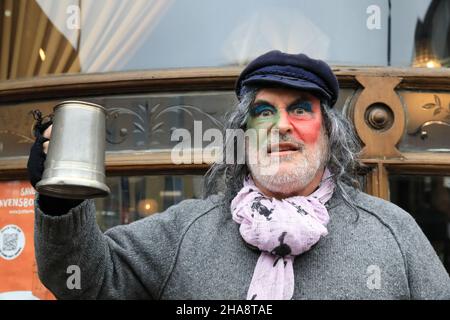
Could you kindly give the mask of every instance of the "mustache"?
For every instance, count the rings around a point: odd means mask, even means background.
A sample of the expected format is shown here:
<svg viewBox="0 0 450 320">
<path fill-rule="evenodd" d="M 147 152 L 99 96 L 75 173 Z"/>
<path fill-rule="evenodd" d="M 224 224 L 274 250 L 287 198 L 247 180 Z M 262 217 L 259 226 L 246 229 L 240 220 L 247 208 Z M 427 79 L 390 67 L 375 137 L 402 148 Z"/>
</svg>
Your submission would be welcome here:
<svg viewBox="0 0 450 320">
<path fill-rule="evenodd" d="M 285 147 L 289 147 L 291 149 L 296 149 L 301 152 L 304 149 L 305 145 L 303 142 L 296 139 L 293 136 L 284 134 L 286 135 L 272 136 L 270 137 L 267 142 L 267 147 L 269 152 L 271 152 L 271 150 L 278 150 L 281 146 Z"/>
</svg>

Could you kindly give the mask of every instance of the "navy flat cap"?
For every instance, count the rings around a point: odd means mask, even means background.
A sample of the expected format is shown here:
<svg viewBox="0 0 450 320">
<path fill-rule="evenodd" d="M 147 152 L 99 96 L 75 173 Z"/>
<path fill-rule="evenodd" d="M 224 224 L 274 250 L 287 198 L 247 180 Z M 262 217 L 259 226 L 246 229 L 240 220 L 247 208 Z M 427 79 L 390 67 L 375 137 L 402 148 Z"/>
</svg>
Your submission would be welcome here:
<svg viewBox="0 0 450 320">
<path fill-rule="evenodd" d="M 331 107 L 337 102 L 339 91 L 339 85 L 336 77 L 328 64 L 321 60 L 313 59 L 304 54 L 288 54 L 277 50 L 273 50 L 262 55 L 251 61 L 241 73 L 236 83 L 235 89 L 237 97 L 240 100 L 245 91 L 247 85 L 259 87 L 270 86 L 280 86 L 299 89 L 310 92 L 320 98 L 327 99 Z"/>
</svg>

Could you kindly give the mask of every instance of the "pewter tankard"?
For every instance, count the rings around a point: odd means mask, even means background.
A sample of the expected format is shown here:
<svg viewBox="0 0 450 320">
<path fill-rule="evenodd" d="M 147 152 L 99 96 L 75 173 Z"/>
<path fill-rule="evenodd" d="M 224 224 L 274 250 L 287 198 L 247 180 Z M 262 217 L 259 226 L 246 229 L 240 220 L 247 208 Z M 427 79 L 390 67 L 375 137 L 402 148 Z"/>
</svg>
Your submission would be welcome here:
<svg viewBox="0 0 450 320">
<path fill-rule="evenodd" d="M 52 132 L 42 180 L 36 184 L 36 188 L 39 193 L 60 198 L 77 199 L 86 199 L 106 196 L 111 192 L 105 182 L 105 157 L 106 111 L 101 105 L 80 101 L 65 101 L 54 107 L 54 114 Z"/>
</svg>

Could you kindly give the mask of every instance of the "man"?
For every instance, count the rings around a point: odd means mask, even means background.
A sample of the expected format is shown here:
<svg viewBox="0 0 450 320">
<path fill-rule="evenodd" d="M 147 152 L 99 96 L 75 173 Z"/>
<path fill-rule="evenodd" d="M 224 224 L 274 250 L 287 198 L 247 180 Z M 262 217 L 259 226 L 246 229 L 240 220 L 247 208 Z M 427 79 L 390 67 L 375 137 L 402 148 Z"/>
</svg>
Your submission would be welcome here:
<svg viewBox="0 0 450 320">
<path fill-rule="evenodd" d="M 102 234 L 95 221 L 95 208 L 92 200 L 69 201 L 40 195 L 36 202 L 36 254 L 40 279 L 58 298 L 171 299 L 450 299 L 450 279 L 430 244 L 411 216 L 391 203 L 365 194 L 355 188 L 358 144 L 347 121 L 333 109 L 339 90 L 337 79 L 327 64 L 300 54 L 296 55 L 273 51 L 256 58 L 243 70 L 236 84 L 236 93 L 240 102 L 229 118 L 225 129 L 263 130 L 268 137 L 258 141 L 259 150 L 276 165 L 276 172 L 269 175 L 259 156 L 256 162 L 249 161 L 252 145 L 247 145 L 247 163 L 215 163 L 205 176 L 205 187 L 209 194 L 204 200 L 185 200 L 163 212 L 130 224 L 115 227 Z M 29 164 L 31 180 L 34 186 L 42 173 L 44 138 L 40 136 L 31 150 Z M 77 265 L 81 272 L 81 289 L 67 288 L 67 267 Z M 226 189 L 223 194 L 218 193 L 220 182 L 225 182 Z M 224 147 L 224 152 L 229 152 L 230 141 Z"/>
</svg>

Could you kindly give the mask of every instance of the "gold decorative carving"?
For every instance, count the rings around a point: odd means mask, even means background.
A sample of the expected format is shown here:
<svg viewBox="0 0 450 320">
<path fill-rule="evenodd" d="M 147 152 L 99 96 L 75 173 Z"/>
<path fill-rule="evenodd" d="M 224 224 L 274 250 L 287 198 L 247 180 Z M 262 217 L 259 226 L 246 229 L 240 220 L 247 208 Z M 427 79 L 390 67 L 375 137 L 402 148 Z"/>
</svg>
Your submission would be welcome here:
<svg viewBox="0 0 450 320">
<path fill-rule="evenodd" d="M 395 77 L 371 76 L 356 76 L 356 78 L 363 88 L 353 107 L 353 117 L 355 128 L 364 145 L 362 157 L 378 158 L 393 157 L 402 157 L 396 146 L 402 136 L 405 125 L 405 116 L 401 101 L 395 91 L 396 86 L 401 82 L 401 78 Z"/>
</svg>

